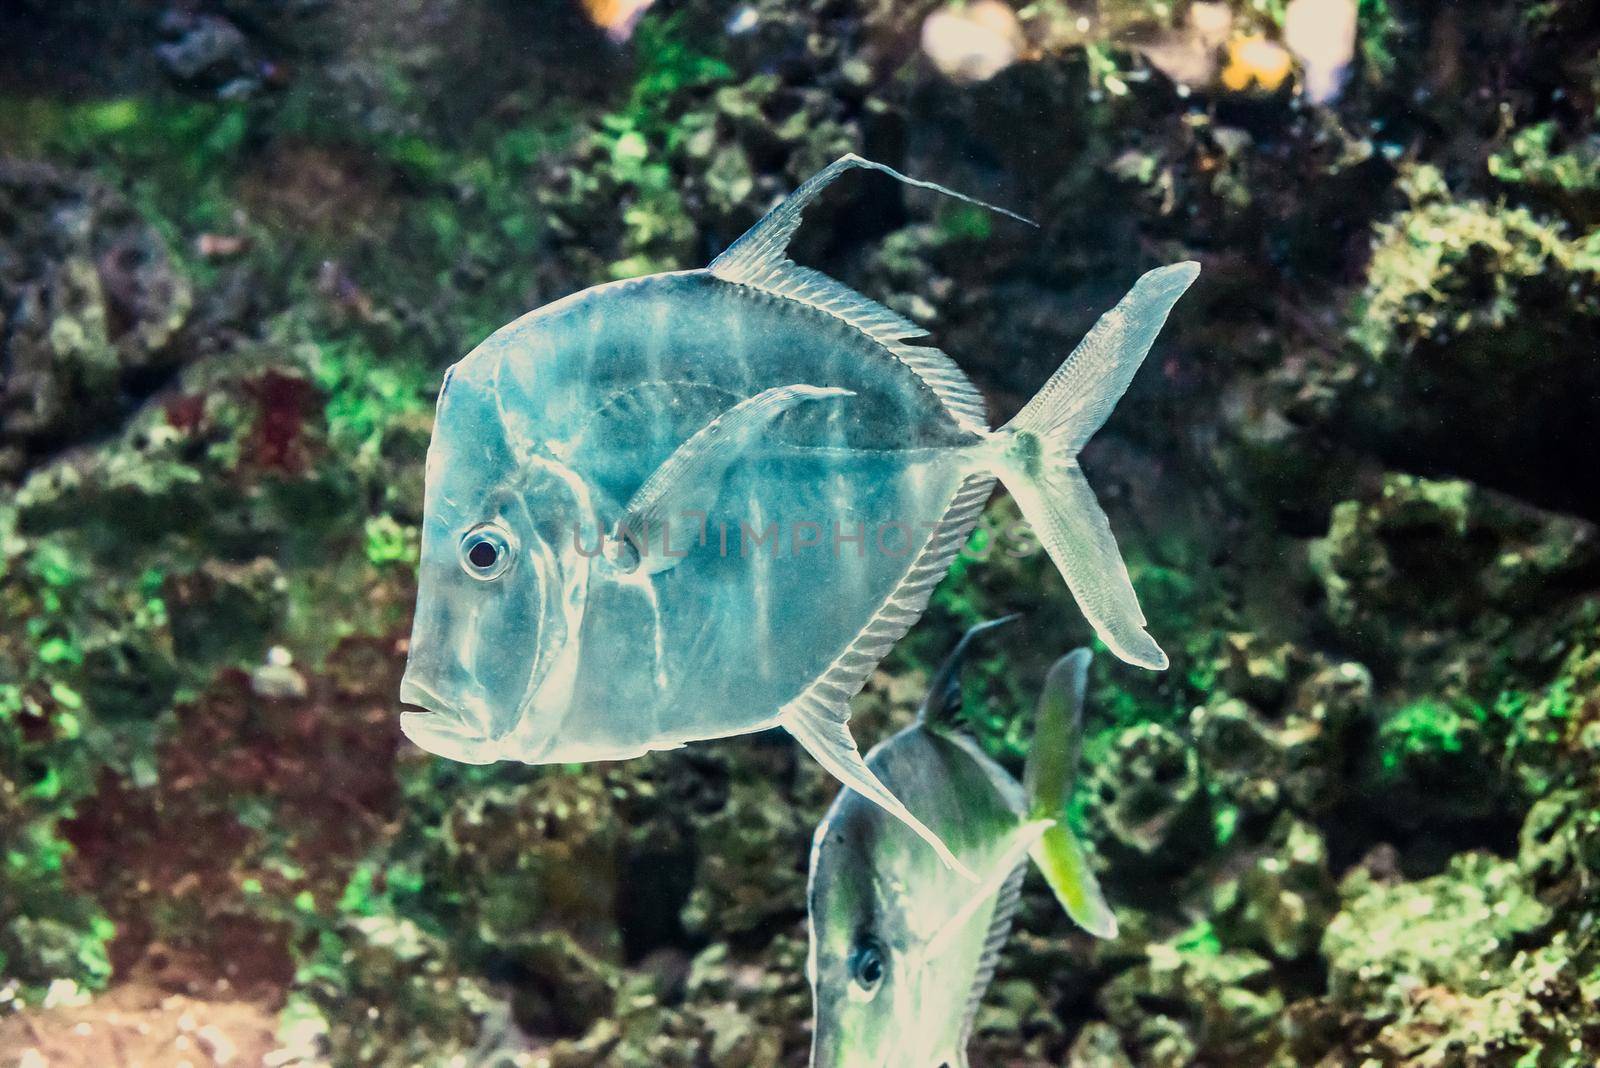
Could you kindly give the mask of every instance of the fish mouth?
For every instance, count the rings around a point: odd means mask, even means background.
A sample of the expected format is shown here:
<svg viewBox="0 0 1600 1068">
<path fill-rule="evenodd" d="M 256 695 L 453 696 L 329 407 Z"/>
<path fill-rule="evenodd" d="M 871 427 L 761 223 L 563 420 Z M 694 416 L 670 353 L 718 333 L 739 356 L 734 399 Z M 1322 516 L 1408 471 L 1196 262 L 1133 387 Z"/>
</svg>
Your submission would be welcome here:
<svg viewBox="0 0 1600 1068">
<path fill-rule="evenodd" d="M 404 677 L 400 683 L 399 702 L 404 715 L 415 716 L 441 716 L 455 711 L 449 704 L 424 684 L 409 677 Z"/>
<path fill-rule="evenodd" d="M 403 734 L 422 749 L 440 756 L 466 763 L 483 764 L 499 759 L 499 745 L 484 732 L 464 711 L 447 702 L 424 684 L 405 677 L 400 688 L 400 725 Z"/>
<path fill-rule="evenodd" d="M 400 721 L 402 733 L 421 749 L 457 762 L 472 764 L 489 764 L 501 758 L 500 747 L 497 743 L 437 713 L 402 711 Z"/>
</svg>

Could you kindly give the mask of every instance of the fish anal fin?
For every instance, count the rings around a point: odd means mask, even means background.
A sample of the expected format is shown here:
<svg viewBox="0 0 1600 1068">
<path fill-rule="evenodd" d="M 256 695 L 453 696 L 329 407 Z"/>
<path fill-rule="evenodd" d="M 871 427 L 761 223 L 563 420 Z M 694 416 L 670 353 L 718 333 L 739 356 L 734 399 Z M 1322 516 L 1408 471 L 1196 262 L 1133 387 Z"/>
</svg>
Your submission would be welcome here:
<svg viewBox="0 0 1600 1068">
<path fill-rule="evenodd" d="M 993 477 L 979 472 L 966 477 L 956 491 L 945 514 L 900 581 L 852 641 L 823 672 L 780 711 L 779 720 L 813 756 L 837 778 L 899 817 L 903 807 L 868 769 L 847 729 L 848 701 L 860 690 L 869 674 L 922 613 L 933 590 L 969 536 L 993 488 Z M 920 832 L 946 857 L 950 852 L 924 827 Z M 908 812 L 902 820 L 915 830 L 921 826 Z M 858 780 L 879 792 L 877 796 L 855 786 Z M 954 869 L 970 874 L 957 862 Z"/>
<path fill-rule="evenodd" d="M 925 952 L 931 960 L 947 950 L 951 941 L 955 938 L 983 905 L 1001 893 L 1003 889 L 1014 877 L 1020 880 L 1019 872 L 1034 845 L 1055 823 L 1051 820 L 1034 820 L 1023 823 L 1001 857 L 990 865 L 988 876 L 981 880 L 967 900 L 955 913 L 943 920 L 940 927 L 928 939 Z"/>
<path fill-rule="evenodd" d="M 1020 903 L 1022 885 L 1026 871 L 1026 863 L 1020 857 L 996 895 L 994 909 L 982 948 L 958 1034 L 957 1044 L 947 1062 L 950 1066 L 966 1065 L 966 1049 L 971 1037 L 980 1005 L 997 969 L 1001 952 L 1009 939 L 1014 918 Z"/>
<path fill-rule="evenodd" d="M 982 473 L 968 475 L 955 492 L 948 509 L 894 590 L 890 592 L 858 634 L 819 675 L 782 710 L 796 718 L 811 718 L 819 715 L 843 717 L 849 701 L 861 689 L 869 675 L 923 612 L 936 585 L 944 578 L 954 557 L 965 544 L 994 486 L 993 477 Z"/>
<path fill-rule="evenodd" d="M 946 866 L 967 879 L 977 883 L 977 876 L 952 853 L 942 839 L 910 812 L 867 765 L 848 727 L 848 710 L 844 707 L 832 708 L 808 702 L 791 704 L 780 714 L 779 721 L 814 758 L 844 785 L 880 807 L 903 823 L 932 847 Z"/>
</svg>

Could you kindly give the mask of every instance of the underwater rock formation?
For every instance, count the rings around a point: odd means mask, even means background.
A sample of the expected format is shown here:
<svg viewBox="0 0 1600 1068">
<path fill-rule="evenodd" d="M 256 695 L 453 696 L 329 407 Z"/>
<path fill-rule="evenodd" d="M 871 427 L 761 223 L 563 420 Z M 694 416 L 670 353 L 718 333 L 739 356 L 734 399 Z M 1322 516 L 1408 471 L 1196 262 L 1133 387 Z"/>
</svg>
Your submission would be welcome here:
<svg viewBox="0 0 1600 1068">
<path fill-rule="evenodd" d="M 186 358 L 185 345 L 176 337 L 191 313 L 193 298 L 189 281 L 160 234 L 125 199 L 93 179 L 39 163 L 0 161 L 0 330 L 5 336 L 5 375 L 0 384 L 0 479 L 12 480 L 40 457 L 115 423 L 144 388 Z"/>
<path fill-rule="evenodd" d="M 1206 794 L 1202 788 L 1199 758 L 1194 748 L 1173 731 L 1153 723 L 1126 728 L 1114 741 L 1110 760 L 1096 768 L 1090 780 L 1093 820 L 1104 828 L 1095 838 L 1118 867 L 1133 870 L 1144 864 L 1159 869 L 1181 868 L 1203 850 L 1204 840 L 1200 832 L 1208 828 Z"/>
</svg>

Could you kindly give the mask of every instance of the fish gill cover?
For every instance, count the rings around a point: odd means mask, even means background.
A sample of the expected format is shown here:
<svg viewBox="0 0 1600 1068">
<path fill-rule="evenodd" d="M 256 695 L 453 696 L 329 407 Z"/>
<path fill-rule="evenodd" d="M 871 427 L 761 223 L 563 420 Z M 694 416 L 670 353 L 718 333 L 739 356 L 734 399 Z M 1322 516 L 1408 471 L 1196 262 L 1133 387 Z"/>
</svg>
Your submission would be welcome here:
<svg viewBox="0 0 1600 1068">
<path fill-rule="evenodd" d="M 414 593 L 425 453 L 441 370 L 510 317 L 598 281 L 707 263 L 794 185 L 849 151 L 1028 212 L 1038 234 L 869 178 L 814 207 L 795 253 L 934 332 L 1005 418 L 1145 267 L 1194 258 L 1206 269 L 1117 414 L 1083 455 L 1173 667 L 1158 676 L 1095 660 L 1083 770 L 1070 810 L 1121 928 L 1111 943 L 1078 933 L 1032 877 L 970 1043 L 974 1065 L 1583 1065 L 1600 1060 L 1600 904 L 1600 484 L 1592 458 L 1600 380 L 1593 340 L 1600 315 L 1600 27 L 1593 4 L 1319 0 L 942 6 L 796 0 L 661 5 L 610 34 L 578 2 L 213 0 L 185 4 L 20 0 L 0 11 L 0 827 L 0 1055 L 18 1064 L 194 1064 L 804 1065 L 811 1009 L 804 971 L 806 849 L 833 787 L 785 741 L 760 735 L 586 768 L 467 767 L 429 758 L 401 741 L 394 702 Z M 926 616 L 854 702 L 853 727 L 865 741 L 910 723 L 933 667 L 962 629 L 1011 610 L 1028 619 L 968 667 L 966 723 L 991 757 L 1020 774 L 1044 669 L 1090 633 L 1005 498 L 987 512 Z"/>
</svg>

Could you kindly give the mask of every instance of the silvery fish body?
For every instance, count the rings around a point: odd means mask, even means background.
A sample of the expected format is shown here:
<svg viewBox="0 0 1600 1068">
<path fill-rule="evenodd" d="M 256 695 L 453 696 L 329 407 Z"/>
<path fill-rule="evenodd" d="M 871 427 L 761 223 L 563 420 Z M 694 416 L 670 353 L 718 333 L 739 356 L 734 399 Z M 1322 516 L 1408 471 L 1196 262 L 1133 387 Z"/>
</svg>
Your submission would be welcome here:
<svg viewBox="0 0 1600 1068">
<path fill-rule="evenodd" d="M 866 760 L 877 777 L 944 841 L 978 880 L 978 886 L 945 867 L 904 824 L 852 790 L 842 791 L 815 833 L 808 892 L 810 947 L 807 966 L 814 999 L 813 1068 L 964 1068 L 972 1021 L 1010 931 L 1028 858 L 1031 853 L 1074 918 L 1098 935 L 1111 936 L 1116 925 L 1074 840 L 1061 822 L 1066 791 L 1059 773 L 1070 766 L 1072 745 L 1065 740 L 1080 710 L 1088 654 L 1083 649 L 1059 661 L 1046 685 L 1033 752 L 1057 761 L 1057 772 L 1040 774 L 1031 763 L 1027 789 L 953 727 L 960 657 L 975 632 L 970 632 L 945 665 L 917 723 L 875 747 Z"/>
<path fill-rule="evenodd" d="M 1012 424 L 990 432 L 978 392 L 943 352 L 906 343 L 921 330 L 827 277 L 792 264 L 783 253 L 806 202 L 849 167 L 888 169 L 850 156 L 813 178 L 707 268 L 607 284 L 565 298 L 503 327 L 446 373 L 428 457 L 417 609 L 402 696 L 404 733 L 426 749 L 462 761 L 572 762 L 612 759 L 782 724 L 839 778 L 914 826 L 950 862 L 949 851 L 873 779 L 849 734 L 847 701 L 917 616 L 971 529 L 998 476 L 1006 478 L 1095 625 L 1124 656 L 1155 667 L 1166 662 L 1147 632 L 1108 528 L 1072 457 L 1108 413 L 1196 268 L 1188 264 L 1148 274 Z"/>
<path fill-rule="evenodd" d="M 980 440 L 949 417 L 905 365 L 872 357 L 866 336 L 813 309 L 691 271 L 626 281 L 589 290 L 504 328 L 457 366 L 443 394 L 429 467 L 448 486 L 480 473 L 515 483 L 499 519 L 522 545 L 536 540 L 581 607 L 566 629 L 564 589 L 539 598 L 549 619 L 525 643 L 486 633 L 498 658 L 523 659 L 552 632 L 572 650 L 571 679 L 528 679 L 571 689 L 501 738 L 500 753 L 535 760 L 612 759 L 765 726 L 859 634 L 910 566 L 909 529 L 941 520 L 967 473 L 960 449 Z M 781 416 L 730 470 L 704 521 L 673 516 L 650 552 L 686 554 L 660 573 L 624 572 L 596 552 L 642 484 L 688 437 L 736 403 L 788 380 L 843 386 L 855 396 L 807 404 Z M 476 502 L 494 493 L 489 485 L 428 504 L 428 531 L 450 582 L 474 598 L 479 584 L 457 564 L 455 539 L 486 518 Z M 867 530 L 863 541 L 834 545 L 836 523 L 841 539 Z M 423 594 L 422 602 L 446 610 L 450 599 Z M 537 457 L 529 474 L 517 444 Z M 490 707 L 483 714 L 517 713 L 516 706 Z M 883 533 L 886 553 L 864 540 Z M 884 447 L 902 436 L 910 447 Z"/>
<path fill-rule="evenodd" d="M 958 1063 L 956 1052 L 965 1049 L 972 1012 L 992 976 L 996 952 L 1005 942 L 1023 875 L 1024 806 L 1021 788 L 966 738 L 944 735 L 916 725 L 880 744 L 868 756 L 868 766 L 902 802 L 942 839 L 985 888 L 980 903 L 952 926 L 952 919 L 975 897 L 973 882 L 946 868 L 916 835 L 855 791 L 842 791 L 818 836 L 812 864 L 810 901 L 815 1025 L 812 1064 L 818 1068 L 929 1068 Z M 936 951 L 928 948 L 943 933 Z"/>
</svg>

